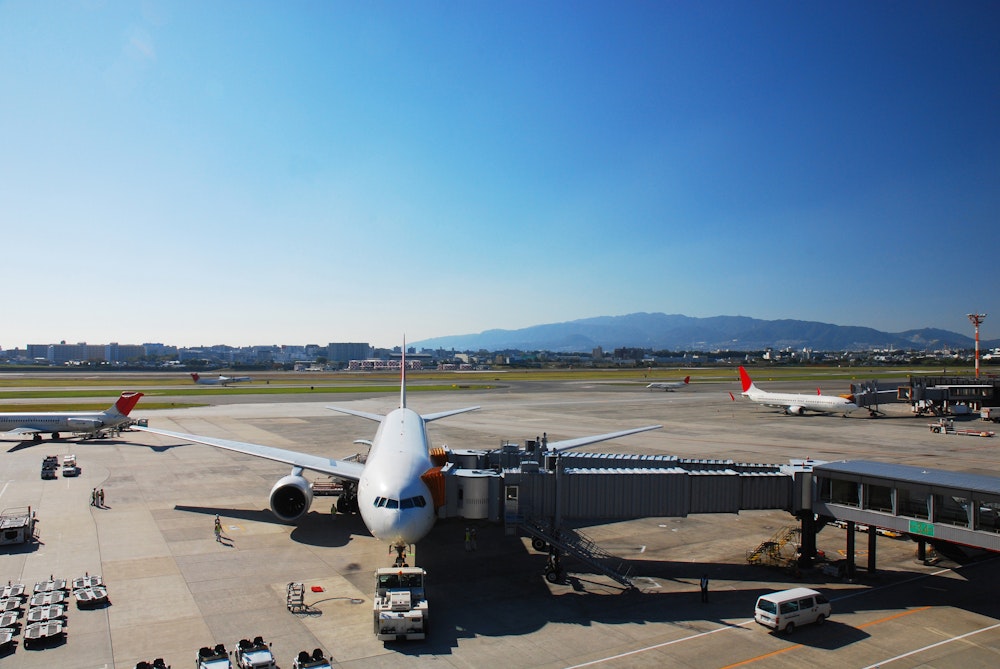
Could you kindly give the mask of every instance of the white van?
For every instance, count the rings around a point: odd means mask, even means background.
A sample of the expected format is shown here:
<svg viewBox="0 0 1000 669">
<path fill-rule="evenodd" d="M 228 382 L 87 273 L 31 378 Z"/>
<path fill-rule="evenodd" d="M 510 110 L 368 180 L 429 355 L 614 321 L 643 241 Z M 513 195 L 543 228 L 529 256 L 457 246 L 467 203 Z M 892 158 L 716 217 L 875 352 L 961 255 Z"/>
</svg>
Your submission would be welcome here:
<svg viewBox="0 0 1000 669">
<path fill-rule="evenodd" d="M 812 623 L 821 624 L 831 615 L 831 606 L 826 597 L 817 591 L 806 588 L 796 588 L 760 596 L 757 601 L 755 609 L 755 621 L 764 626 L 790 634 L 797 626 Z"/>
</svg>

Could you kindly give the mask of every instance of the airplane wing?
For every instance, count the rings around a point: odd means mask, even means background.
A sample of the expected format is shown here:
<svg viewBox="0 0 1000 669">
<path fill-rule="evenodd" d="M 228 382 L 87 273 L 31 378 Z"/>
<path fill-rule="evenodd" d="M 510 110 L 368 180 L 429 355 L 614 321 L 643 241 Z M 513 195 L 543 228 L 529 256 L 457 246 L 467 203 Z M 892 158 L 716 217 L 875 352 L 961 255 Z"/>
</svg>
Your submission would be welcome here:
<svg viewBox="0 0 1000 669">
<path fill-rule="evenodd" d="M 7 434 L 34 434 L 42 432 L 42 430 L 35 428 L 27 427 L 18 427 L 5 432 Z"/>
<path fill-rule="evenodd" d="M 170 431 L 133 425 L 131 429 L 207 445 L 288 464 L 303 469 L 355 481 L 359 480 L 364 468 L 362 463 L 343 461 L 282 449 L 249 443 Z"/>
<path fill-rule="evenodd" d="M 578 438 L 553 442 L 549 442 L 547 446 L 547 450 L 557 452 L 616 438 L 632 434 L 661 428 L 663 425 L 654 425 L 644 427 L 592 436 Z"/>
</svg>

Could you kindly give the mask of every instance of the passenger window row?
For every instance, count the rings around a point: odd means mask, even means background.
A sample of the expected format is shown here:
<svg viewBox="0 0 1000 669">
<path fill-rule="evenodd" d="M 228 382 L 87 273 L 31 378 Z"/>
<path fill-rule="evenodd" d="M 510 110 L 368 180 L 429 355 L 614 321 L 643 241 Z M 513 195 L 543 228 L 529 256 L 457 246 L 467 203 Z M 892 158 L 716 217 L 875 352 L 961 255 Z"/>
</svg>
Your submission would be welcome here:
<svg viewBox="0 0 1000 669">
<path fill-rule="evenodd" d="M 403 509 L 426 506 L 426 499 L 422 496 L 417 496 L 401 500 L 382 497 L 376 497 L 373 504 L 376 507 L 395 509 L 399 508 Z"/>
</svg>

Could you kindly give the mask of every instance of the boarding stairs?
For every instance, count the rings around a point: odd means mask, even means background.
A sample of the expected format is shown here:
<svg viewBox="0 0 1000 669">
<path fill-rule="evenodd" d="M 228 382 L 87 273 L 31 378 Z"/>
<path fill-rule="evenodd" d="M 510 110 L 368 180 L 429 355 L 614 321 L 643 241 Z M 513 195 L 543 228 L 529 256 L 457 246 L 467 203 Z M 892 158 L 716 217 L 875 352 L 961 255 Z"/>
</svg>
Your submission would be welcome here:
<svg viewBox="0 0 1000 669">
<path fill-rule="evenodd" d="M 784 567 L 796 563 L 798 547 L 801 542 L 801 528 L 794 526 L 780 528 L 770 539 L 764 541 L 753 550 L 747 553 L 747 562 L 752 565 L 763 565 Z"/>
<path fill-rule="evenodd" d="M 541 540 L 553 548 L 573 557 L 631 590 L 636 587 L 631 577 L 633 569 L 628 562 L 602 549 L 594 541 L 578 530 L 566 528 L 556 528 L 547 520 L 525 516 L 517 516 L 507 519 L 508 524 L 513 523 L 527 535 Z"/>
</svg>

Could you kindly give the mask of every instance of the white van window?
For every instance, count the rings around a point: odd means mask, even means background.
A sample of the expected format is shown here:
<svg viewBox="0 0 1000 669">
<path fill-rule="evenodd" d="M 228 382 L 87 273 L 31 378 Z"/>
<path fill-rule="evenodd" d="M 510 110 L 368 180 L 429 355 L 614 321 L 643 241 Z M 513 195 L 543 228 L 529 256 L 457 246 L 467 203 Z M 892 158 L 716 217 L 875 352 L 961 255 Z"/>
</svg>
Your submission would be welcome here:
<svg viewBox="0 0 1000 669">
<path fill-rule="evenodd" d="M 777 613 L 777 608 L 774 602 L 761 598 L 757 604 L 757 608 L 769 614 L 773 615 Z"/>
<path fill-rule="evenodd" d="M 780 610 L 781 614 L 787 614 L 795 612 L 799 610 L 799 606 L 797 601 L 791 601 L 785 602 L 780 604 Z"/>
<path fill-rule="evenodd" d="M 800 609 L 809 609 L 813 608 L 813 601 L 812 596 L 798 601 Z"/>
<path fill-rule="evenodd" d="M 817 604 L 824 604 L 829 603 L 827 599 L 824 595 L 820 594 L 819 594 L 815 597 Z"/>
</svg>

